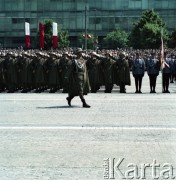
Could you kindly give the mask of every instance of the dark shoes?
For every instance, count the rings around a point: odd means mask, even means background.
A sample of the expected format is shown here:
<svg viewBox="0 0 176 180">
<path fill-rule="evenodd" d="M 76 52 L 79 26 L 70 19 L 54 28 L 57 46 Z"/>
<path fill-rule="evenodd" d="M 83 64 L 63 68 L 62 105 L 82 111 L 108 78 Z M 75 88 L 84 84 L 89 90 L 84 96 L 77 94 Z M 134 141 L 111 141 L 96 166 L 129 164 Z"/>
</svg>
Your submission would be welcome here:
<svg viewBox="0 0 176 180">
<path fill-rule="evenodd" d="M 83 108 L 90 108 L 91 106 L 86 103 L 85 99 L 82 99 L 83 104 Z M 71 106 L 71 102 L 72 98 L 68 97 L 66 99 L 68 103 L 69 106 Z"/>
<path fill-rule="evenodd" d="M 170 93 L 170 91 L 168 90 L 164 90 L 163 93 Z"/>
<path fill-rule="evenodd" d="M 137 91 L 136 89 L 135 93 L 142 93 L 141 90 Z"/>
<path fill-rule="evenodd" d="M 82 100 L 83 104 L 83 108 L 90 108 L 90 105 L 87 104 L 85 100 L 85 99 Z"/>
<path fill-rule="evenodd" d="M 69 106 L 71 106 L 71 100 L 68 96 L 66 99 L 68 103 Z"/>
</svg>

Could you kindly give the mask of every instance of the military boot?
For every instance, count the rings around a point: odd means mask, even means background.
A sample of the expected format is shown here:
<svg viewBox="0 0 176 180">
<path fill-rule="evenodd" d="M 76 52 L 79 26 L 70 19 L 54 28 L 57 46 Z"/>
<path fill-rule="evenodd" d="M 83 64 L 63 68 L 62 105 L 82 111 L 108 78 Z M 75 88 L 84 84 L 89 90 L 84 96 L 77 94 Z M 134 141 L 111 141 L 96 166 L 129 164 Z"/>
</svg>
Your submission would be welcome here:
<svg viewBox="0 0 176 180">
<path fill-rule="evenodd" d="M 83 108 L 90 108 L 91 106 L 86 103 L 85 99 L 82 99 L 83 104 Z"/>
<path fill-rule="evenodd" d="M 71 102 L 72 98 L 71 97 L 67 97 L 66 99 L 68 103 L 69 106 L 71 106 Z"/>
</svg>

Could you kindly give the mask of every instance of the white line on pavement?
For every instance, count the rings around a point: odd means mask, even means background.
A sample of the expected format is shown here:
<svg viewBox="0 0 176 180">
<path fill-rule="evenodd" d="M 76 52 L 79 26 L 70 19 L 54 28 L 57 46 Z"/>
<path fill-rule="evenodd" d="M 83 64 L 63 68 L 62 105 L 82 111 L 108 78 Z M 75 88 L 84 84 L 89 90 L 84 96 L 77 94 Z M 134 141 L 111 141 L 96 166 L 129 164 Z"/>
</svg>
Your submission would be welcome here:
<svg viewBox="0 0 176 180">
<path fill-rule="evenodd" d="M 39 126 L 11 126 L 13 127 L 9 126 L 0 126 L 0 130 L 174 130 L 175 132 L 176 128 L 176 127 L 122 127 L 124 126 L 120 127 L 88 127 L 72 126 L 54 126 L 56 127 L 52 126 L 45 127 Z"/>
</svg>

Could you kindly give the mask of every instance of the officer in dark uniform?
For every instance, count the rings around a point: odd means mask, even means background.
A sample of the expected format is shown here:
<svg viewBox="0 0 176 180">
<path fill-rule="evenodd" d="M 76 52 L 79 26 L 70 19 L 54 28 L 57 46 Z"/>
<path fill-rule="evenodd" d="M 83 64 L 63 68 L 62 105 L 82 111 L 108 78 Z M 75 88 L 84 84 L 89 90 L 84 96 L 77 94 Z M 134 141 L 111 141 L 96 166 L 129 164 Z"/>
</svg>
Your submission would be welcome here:
<svg viewBox="0 0 176 180">
<path fill-rule="evenodd" d="M 82 49 L 80 48 L 79 47 L 76 53 L 77 57 L 72 61 L 71 62 L 69 66 L 68 70 L 65 75 L 65 81 L 66 79 L 69 83 L 69 89 L 68 87 L 69 96 L 66 98 L 68 102 L 68 105 L 71 106 L 71 101 L 75 96 L 79 96 L 83 104 L 83 107 L 86 108 L 90 108 L 90 107 L 86 102 L 84 98 L 84 94 L 87 95 L 85 94 L 89 93 L 89 82 L 87 70 L 86 66 L 86 62 L 85 61 L 82 57 Z"/>
<path fill-rule="evenodd" d="M 0 53 L 0 92 L 1 92 L 5 90 L 5 83 L 4 70 L 4 66 L 3 68 L 4 64 L 5 54 L 4 53 Z"/>
<path fill-rule="evenodd" d="M 143 59 L 141 58 L 139 53 L 136 53 L 136 56 L 134 62 L 133 60 L 132 71 L 133 75 L 135 79 L 136 92 L 134 93 L 142 93 L 141 91 L 142 81 L 145 71 L 145 63 Z"/>
<path fill-rule="evenodd" d="M 163 66 L 163 93 L 170 93 L 169 88 L 169 83 L 171 82 L 169 82 L 172 70 L 172 65 L 173 65 L 171 61 L 171 59 L 169 54 L 165 54 L 166 56 L 165 61 L 162 63 L 164 63 Z"/>
<path fill-rule="evenodd" d="M 148 60 L 146 62 L 147 72 L 149 77 L 150 85 L 150 93 L 156 93 L 155 89 L 156 87 L 156 83 L 157 77 L 159 74 L 160 67 L 160 63 L 158 59 L 155 58 L 155 53 L 152 53 Z"/>
<path fill-rule="evenodd" d="M 174 54 L 171 54 L 171 70 L 170 83 L 174 83 L 174 64 L 175 58 Z"/>
</svg>

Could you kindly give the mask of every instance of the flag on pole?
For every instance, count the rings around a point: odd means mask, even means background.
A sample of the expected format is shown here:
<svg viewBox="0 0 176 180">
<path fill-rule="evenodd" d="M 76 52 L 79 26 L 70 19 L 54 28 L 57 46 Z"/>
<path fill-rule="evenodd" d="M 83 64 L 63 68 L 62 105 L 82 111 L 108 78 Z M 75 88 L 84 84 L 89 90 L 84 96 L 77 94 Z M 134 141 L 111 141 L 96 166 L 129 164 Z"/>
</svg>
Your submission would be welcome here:
<svg viewBox="0 0 176 180">
<path fill-rule="evenodd" d="M 53 47 L 55 50 L 58 46 L 58 27 L 57 23 L 53 22 Z"/>
<path fill-rule="evenodd" d="M 83 37 L 86 39 L 89 39 L 93 37 L 89 34 L 85 35 L 84 33 Z"/>
<path fill-rule="evenodd" d="M 41 23 L 39 23 L 39 27 L 40 37 L 40 48 L 43 49 L 44 47 L 44 25 Z"/>
<path fill-rule="evenodd" d="M 164 54 L 164 48 L 163 37 L 161 35 L 161 60 L 160 58 L 161 64 L 161 69 L 164 69 L 165 65 Z"/>
<path fill-rule="evenodd" d="M 30 24 L 27 22 L 25 22 L 25 40 L 26 48 L 30 48 Z"/>
</svg>

